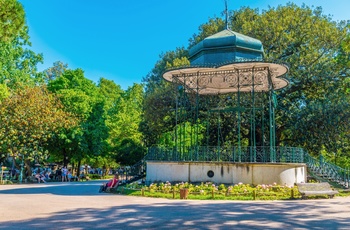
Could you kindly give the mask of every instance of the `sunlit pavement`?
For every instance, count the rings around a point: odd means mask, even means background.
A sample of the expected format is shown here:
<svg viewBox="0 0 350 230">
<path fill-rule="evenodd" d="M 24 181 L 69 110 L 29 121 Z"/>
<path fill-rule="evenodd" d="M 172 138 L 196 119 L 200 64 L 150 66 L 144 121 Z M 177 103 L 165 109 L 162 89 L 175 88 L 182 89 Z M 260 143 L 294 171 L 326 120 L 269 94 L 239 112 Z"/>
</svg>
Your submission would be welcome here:
<svg viewBox="0 0 350 230">
<path fill-rule="evenodd" d="M 318 199 L 283 201 L 222 201 L 210 200 L 206 201 L 188 200 L 178 200 L 154 198 L 135 197 L 112 194 L 98 193 L 99 186 L 103 181 L 91 181 L 87 182 L 73 182 L 38 184 L 8 185 L 0 185 L 0 229 L 311 229 L 350 229 L 350 198 Z"/>
</svg>

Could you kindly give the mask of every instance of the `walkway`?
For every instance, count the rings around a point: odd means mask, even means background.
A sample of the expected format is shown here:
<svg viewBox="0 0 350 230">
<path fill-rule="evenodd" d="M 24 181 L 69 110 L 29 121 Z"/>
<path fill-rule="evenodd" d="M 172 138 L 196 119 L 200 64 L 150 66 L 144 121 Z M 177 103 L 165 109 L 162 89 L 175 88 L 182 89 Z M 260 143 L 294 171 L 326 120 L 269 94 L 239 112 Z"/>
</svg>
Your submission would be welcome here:
<svg viewBox="0 0 350 230">
<path fill-rule="evenodd" d="M 85 182 L 12 185 L 0 185 L 0 229 L 105 229 L 350 229 L 350 197 L 344 198 L 285 201 L 220 201 L 210 200 L 206 201 L 184 200 L 176 200 L 152 198 L 135 197 L 111 194 L 101 194 L 97 192 L 101 182 L 91 181 Z"/>
</svg>

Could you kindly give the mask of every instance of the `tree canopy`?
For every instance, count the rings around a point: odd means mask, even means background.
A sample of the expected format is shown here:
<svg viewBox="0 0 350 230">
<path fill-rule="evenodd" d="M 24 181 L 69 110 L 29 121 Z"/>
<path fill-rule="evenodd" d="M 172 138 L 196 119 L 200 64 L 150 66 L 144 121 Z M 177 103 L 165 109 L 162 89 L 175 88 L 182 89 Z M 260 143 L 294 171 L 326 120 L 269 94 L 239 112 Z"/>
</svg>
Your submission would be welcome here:
<svg viewBox="0 0 350 230">
<path fill-rule="evenodd" d="M 26 87 L 18 90 L 5 99 L 0 104 L 0 152 L 9 154 L 14 157 L 18 157 L 27 161 L 32 160 L 41 160 L 48 157 L 48 146 L 51 139 L 59 134 L 61 129 L 66 129 L 77 125 L 77 120 L 72 114 L 65 112 L 59 100 L 51 93 L 50 93 L 43 87 L 35 86 L 37 87 Z"/>
<path fill-rule="evenodd" d="M 7 42 L 17 35 L 20 30 L 25 26 L 25 13 L 22 5 L 16 0 L 0 0 L 0 41 L 3 42 Z"/>
</svg>

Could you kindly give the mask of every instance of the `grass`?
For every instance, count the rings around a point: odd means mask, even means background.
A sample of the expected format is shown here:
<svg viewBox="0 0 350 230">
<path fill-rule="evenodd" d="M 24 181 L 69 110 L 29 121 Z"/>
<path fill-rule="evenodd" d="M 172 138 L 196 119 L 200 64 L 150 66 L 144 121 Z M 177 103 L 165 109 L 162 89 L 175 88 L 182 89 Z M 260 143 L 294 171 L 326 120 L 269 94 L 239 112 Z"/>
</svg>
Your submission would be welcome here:
<svg viewBox="0 0 350 230">
<path fill-rule="evenodd" d="M 301 197 L 296 187 L 281 186 L 276 184 L 272 185 L 259 185 L 254 187 L 250 185 L 240 183 L 235 185 L 223 185 L 225 184 L 216 185 L 210 182 L 198 184 L 178 183 L 173 185 L 169 182 L 153 184 L 149 186 L 145 186 L 134 183 L 118 188 L 117 192 L 127 195 L 135 196 L 156 197 L 175 199 L 180 199 L 180 189 L 188 188 L 188 199 L 199 200 L 276 200 L 282 200 L 299 198 Z"/>
<path fill-rule="evenodd" d="M 135 182 L 118 188 L 117 193 L 133 196 L 138 196 L 173 199 L 180 199 L 180 189 L 186 188 L 189 191 L 187 199 L 198 200 L 282 200 L 301 199 L 301 196 L 296 186 L 291 187 L 287 186 L 283 186 L 275 184 L 271 185 L 262 185 L 252 186 L 247 184 L 225 185 L 224 184 L 216 185 L 210 182 L 206 183 L 196 184 L 182 183 L 172 184 L 169 182 L 154 183 L 149 186 L 140 185 Z M 350 196 L 350 190 L 344 190 L 338 189 L 339 193 L 337 196 L 345 197 L 346 196 Z M 313 196 L 312 199 L 321 198 L 328 198 L 328 196 Z"/>
</svg>

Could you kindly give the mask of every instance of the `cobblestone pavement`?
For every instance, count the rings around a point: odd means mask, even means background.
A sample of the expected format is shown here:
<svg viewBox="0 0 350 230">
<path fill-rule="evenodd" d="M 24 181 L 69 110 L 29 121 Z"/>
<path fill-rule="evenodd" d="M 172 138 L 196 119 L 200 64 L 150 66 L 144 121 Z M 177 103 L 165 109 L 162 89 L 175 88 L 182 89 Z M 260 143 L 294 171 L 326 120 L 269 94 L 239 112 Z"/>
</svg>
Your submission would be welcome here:
<svg viewBox="0 0 350 230">
<path fill-rule="evenodd" d="M 12 185 L 0 185 L 0 229 L 131 229 L 350 229 L 350 197 L 343 198 L 337 197 L 333 199 L 318 199 L 283 201 L 256 201 L 178 200 L 154 198 L 135 197 L 111 194 L 98 193 L 100 181 L 85 182 L 34 184 Z"/>
</svg>

